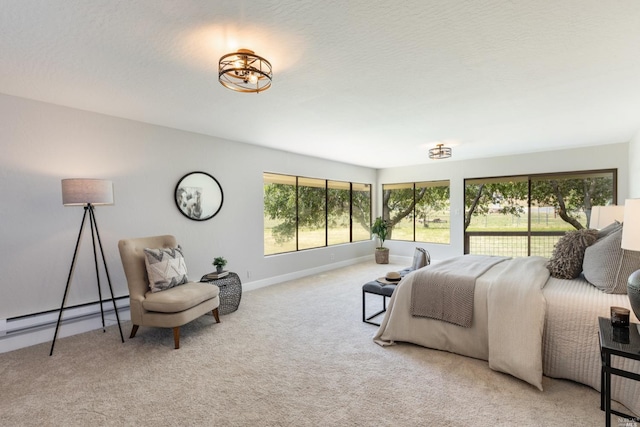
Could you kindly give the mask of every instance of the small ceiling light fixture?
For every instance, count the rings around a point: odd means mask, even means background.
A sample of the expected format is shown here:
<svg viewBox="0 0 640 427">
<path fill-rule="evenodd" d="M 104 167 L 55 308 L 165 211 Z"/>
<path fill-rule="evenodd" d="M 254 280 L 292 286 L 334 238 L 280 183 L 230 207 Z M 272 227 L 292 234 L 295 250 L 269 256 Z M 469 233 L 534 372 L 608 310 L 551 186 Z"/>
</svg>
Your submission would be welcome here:
<svg viewBox="0 0 640 427">
<path fill-rule="evenodd" d="M 437 144 L 436 147 L 429 150 L 429 158 L 432 159 L 441 159 L 450 158 L 452 154 L 452 149 L 447 147 L 444 147 L 444 144 Z"/>
<path fill-rule="evenodd" d="M 229 89 L 240 92 L 249 93 L 258 93 L 268 89 L 271 85 L 272 79 L 272 66 L 267 60 L 257 55 L 252 51 L 247 49 L 239 49 L 237 52 L 224 55 L 219 59 L 219 82 Z"/>
</svg>

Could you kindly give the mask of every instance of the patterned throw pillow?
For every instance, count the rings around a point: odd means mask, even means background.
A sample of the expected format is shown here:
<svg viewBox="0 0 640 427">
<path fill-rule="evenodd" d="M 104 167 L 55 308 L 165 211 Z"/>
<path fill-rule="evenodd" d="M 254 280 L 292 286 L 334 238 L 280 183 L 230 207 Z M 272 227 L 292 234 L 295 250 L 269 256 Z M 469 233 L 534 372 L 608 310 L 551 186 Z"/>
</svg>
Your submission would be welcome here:
<svg viewBox="0 0 640 427">
<path fill-rule="evenodd" d="M 594 244 L 586 250 L 583 263 L 583 269 L 586 280 L 605 293 L 622 294 L 626 294 L 628 277 L 635 271 L 640 269 L 640 252 L 624 250 L 621 248 L 622 232 L 622 226 L 618 230 L 600 239 Z"/>
<path fill-rule="evenodd" d="M 423 248 L 416 248 L 414 254 L 413 260 L 411 268 L 412 271 L 426 266 L 430 264 L 430 254 Z"/>
<path fill-rule="evenodd" d="M 176 248 L 144 249 L 145 259 L 145 263 L 151 292 L 159 292 L 188 282 L 187 270 L 181 247 Z"/>
<path fill-rule="evenodd" d="M 596 241 L 598 236 L 598 231 L 591 229 L 568 231 L 555 245 L 552 256 L 547 265 L 552 277 L 563 279 L 573 279 L 579 276 L 582 271 L 584 254 L 586 249 Z"/>
</svg>

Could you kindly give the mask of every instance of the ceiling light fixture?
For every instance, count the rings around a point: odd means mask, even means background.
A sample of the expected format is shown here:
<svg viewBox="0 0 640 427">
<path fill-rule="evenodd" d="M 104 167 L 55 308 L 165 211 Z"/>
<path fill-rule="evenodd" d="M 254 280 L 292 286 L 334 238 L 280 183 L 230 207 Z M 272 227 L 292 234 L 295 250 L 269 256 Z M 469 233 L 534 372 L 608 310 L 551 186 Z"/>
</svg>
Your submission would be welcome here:
<svg viewBox="0 0 640 427">
<path fill-rule="evenodd" d="M 429 150 L 429 158 L 432 159 L 443 159 L 450 158 L 452 155 L 452 149 L 447 147 L 444 147 L 444 144 L 437 144 L 436 147 Z"/>
<path fill-rule="evenodd" d="M 240 92 L 249 93 L 258 93 L 268 89 L 271 85 L 272 79 L 272 68 L 270 63 L 265 59 L 257 55 L 252 51 L 247 49 L 239 49 L 237 52 L 224 55 L 220 58 L 219 65 L 219 82 L 229 89 Z"/>
</svg>

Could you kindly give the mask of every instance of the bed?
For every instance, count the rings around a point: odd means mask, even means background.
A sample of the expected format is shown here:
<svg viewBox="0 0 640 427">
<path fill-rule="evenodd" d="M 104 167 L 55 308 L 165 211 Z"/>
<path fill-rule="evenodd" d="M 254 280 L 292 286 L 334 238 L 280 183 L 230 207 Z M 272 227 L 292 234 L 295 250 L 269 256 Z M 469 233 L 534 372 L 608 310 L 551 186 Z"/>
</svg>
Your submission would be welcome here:
<svg viewBox="0 0 640 427">
<path fill-rule="evenodd" d="M 550 277 L 547 267 L 548 259 L 540 257 L 511 258 L 497 263 L 476 278 L 473 293 L 472 321 L 469 328 L 431 318 L 412 315 L 412 294 L 414 283 L 419 283 L 422 272 L 439 264 L 434 264 L 412 272 L 403 278 L 393 294 L 382 322 L 373 340 L 383 346 L 406 342 L 489 361 L 489 368 L 510 374 L 531 384 L 542 390 L 542 376 L 572 380 L 589 386 L 599 391 L 601 367 L 598 339 L 598 316 L 609 317 L 611 305 L 630 308 L 628 295 L 605 293 L 595 287 L 582 276 L 572 280 Z M 624 405 L 636 414 L 640 415 L 640 383 L 614 376 L 612 380 L 612 398 Z M 640 373 L 640 363 L 626 359 L 613 364 L 623 369 Z M 631 312 L 631 322 L 639 322 Z"/>
</svg>

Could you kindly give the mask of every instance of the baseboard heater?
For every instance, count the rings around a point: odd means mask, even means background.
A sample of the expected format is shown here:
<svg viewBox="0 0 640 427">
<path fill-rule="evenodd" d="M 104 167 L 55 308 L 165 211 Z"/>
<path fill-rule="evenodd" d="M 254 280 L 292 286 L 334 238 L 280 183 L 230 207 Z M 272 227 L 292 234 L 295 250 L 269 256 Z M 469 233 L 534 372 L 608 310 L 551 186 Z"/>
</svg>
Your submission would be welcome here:
<svg viewBox="0 0 640 427">
<path fill-rule="evenodd" d="M 42 312 L 0 320 L 0 340 L 4 338 L 21 334 L 30 333 L 39 330 L 54 327 L 58 319 L 59 309 Z M 100 301 L 96 301 L 73 306 L 65 307 L 62 314 L 61 325 L 86 320 L 93 317 L 100 316 Z M 128 310 L 129 306 L 129 295 L 115 298 L 115 302 L 119 313 L 123 310 Z M 103 308 L 105 316 L 114 314 L 113 304 L 111 299 L 103 300 Z"/>
</svg>

